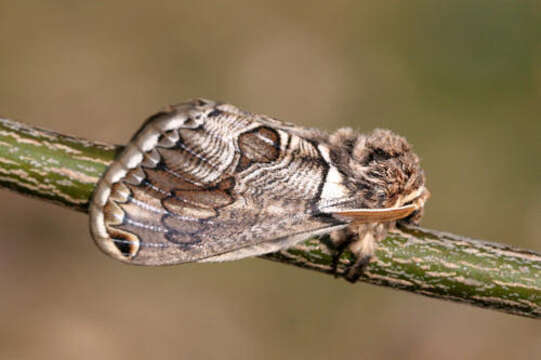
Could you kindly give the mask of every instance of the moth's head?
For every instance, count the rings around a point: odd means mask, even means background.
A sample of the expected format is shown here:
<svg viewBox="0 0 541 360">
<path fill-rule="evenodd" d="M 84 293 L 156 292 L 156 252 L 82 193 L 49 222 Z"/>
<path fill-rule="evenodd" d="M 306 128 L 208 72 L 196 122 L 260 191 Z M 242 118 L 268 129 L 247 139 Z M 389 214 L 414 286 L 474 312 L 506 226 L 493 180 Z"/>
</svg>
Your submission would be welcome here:
<svg viewBox="0 0 541 360">
<path fill-rule="evenodd" d="M 329 137 L 332 146 L 331 157 L 340 170 L 347 175 L 347 186 L 355 193 L 355 197 L 361 202 L 359 206 L 373 209 L 399 207 L 414 204 L 416 209 L 405 221 L 416 223 L 422 215 L 424 204 L 430 195 L 425 186 L 425 177 L 418 156 L 412 152 L 411 147 L 404 137 L 399 136 L 388 130 L 378 129 L 369 134 L 360 134 L 349 128 L 342 128 Z"/>
</svg>

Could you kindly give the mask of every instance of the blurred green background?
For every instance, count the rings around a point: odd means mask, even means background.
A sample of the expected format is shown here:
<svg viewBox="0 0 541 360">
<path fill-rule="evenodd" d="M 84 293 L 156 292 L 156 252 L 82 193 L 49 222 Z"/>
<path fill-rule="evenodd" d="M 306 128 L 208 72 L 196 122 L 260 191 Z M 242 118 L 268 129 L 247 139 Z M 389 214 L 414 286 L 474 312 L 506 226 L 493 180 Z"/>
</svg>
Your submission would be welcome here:
<svg viewBox="0 0 541 360">
<path fill-rule="evenodd" d="M 534 1 L 277 1 L 0 1 L 0 115 L 46 128 L 113 143 L 125 143 L 146 117 L 164 106 L 198 96 L 220 100 L 299 124 L 332 130 L 347 125 L 363 131 L 386 126 L 407 137 L 422 159 L 432 197 L 427 206 L 423 226 L 540 251 L 541 191 L 539 154 L 541 149 L 541 4 Z M 122 265 L 99 253 L 89 236 L 86 216 L 2 190 L 0 214 L 0 359 L 169 359 L 303 359 L 355 358 L 448 359 L 541 359 L 540 322 L 367 285 L 354 286 L 326 275 L 255 259 L 231 263 L 186 265 L 166 268 L 141 268 Z"/>
</svg>

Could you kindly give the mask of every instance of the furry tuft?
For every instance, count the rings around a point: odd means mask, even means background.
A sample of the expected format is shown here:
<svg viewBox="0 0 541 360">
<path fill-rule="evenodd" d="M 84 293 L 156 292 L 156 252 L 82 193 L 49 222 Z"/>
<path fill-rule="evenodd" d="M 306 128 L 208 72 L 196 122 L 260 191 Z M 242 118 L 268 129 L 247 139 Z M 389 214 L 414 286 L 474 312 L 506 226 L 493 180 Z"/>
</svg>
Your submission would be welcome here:
<svg viewBox="0 0 541 360">
<path fill-rule="evenodd" d="M 331 159 L 343 173 L 347 175 L 349 182 L 347 186 L 362 194 L 359 198 L 363 202 L 357 206 L 368 208 L 383 208 L 397 206 L 400 199 L 417 190 L 425 184 L 424 174 L 420 166 L 419 158 L 412 152 L 411 147 L 404 137 L 395 134 L 389 130 L 377 129 L 368 134 L 364 135 L 354 131 L 350 128 L 343 128 L 338 130 L 328 138 L 331 146 Z"/>
</svg>

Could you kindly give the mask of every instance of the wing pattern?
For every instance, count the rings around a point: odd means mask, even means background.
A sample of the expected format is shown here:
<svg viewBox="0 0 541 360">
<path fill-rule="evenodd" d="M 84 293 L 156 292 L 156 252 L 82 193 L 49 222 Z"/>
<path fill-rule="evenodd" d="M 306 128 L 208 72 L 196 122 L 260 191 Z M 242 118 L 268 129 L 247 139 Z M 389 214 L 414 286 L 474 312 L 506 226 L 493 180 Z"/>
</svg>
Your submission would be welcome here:
<svg viewBox="0 0 541 360">
<path fill-rule="evenodd" d="M 149 119 L 103 176 L 93 196 L 90 208 L 92 234 L 97 243 L 105 252 L 123 261 L 137 264 L 156 265 L 200 261 L 223 261 L 273 251 L 317 233 L 326 232 L 346 226 L 347 222 L 317 212 L 317 204 L 328 176 L 330 166 L 317 143 L 292 131 L 290 125 L 265 117 L 244 112 L 230 105 L 200 99 L 174 107 Z"/>
</svg>

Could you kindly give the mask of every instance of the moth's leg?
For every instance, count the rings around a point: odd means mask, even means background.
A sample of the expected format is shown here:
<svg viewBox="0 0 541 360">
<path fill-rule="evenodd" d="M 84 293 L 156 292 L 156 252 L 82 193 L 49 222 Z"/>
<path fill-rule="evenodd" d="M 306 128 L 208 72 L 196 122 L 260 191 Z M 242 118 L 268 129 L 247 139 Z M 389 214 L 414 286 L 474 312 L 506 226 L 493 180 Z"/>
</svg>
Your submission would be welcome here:
<svg viewBox="0 0 541 360">
<path fill-rule="evenodd" d="M 368 224 L 359 227 L 359 233 L 356 241 L 350 243 L 349 248 L 355 257 L 355 261 L 347 268 L 345 275 L 345 279 L 350 282 L 356 282 L 363 273 L 373 257 L 377 248 L 377 243 L 385 238 L 387 232 L 388 226 L 383 224 Z"/>
<path fill-rule="evenodd" d="M 358 239 L 350 244 L 350 249 L 355 257 L 355 261 L 347 268 L 345 275 L 346 280 L 353 283 L 357 281 L 364 271 L 366 267 L 369 263 L 371 259 L 375 252 L 376 244 L 373 234 L 369 231 L 364 231 L 364 233 L 360 233 Z"/>
<path fill-rule="evenodd" d="M 332 253 L 332 272 L 336 278 L 338 275 L 337 271 L 339 262 L 341 257 L 345 251 L 351 243 L 352 239 L 355 239 L 357 236 L 353 233 L 349 227 L 347 228 L 331 232 L 330 235 L 330 243 L 326 244 Z"/>
</svg>

